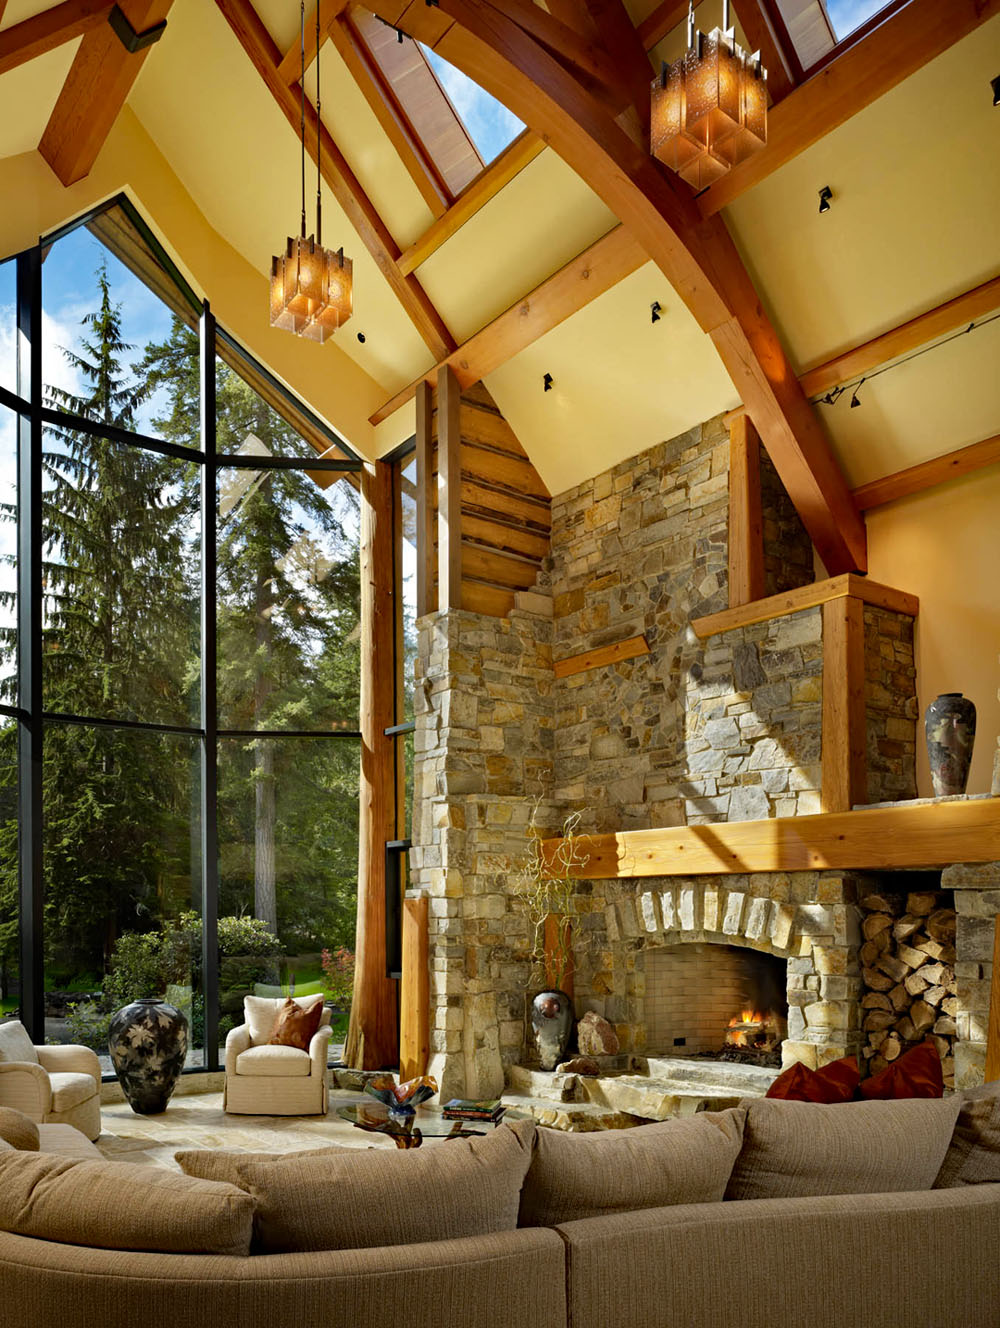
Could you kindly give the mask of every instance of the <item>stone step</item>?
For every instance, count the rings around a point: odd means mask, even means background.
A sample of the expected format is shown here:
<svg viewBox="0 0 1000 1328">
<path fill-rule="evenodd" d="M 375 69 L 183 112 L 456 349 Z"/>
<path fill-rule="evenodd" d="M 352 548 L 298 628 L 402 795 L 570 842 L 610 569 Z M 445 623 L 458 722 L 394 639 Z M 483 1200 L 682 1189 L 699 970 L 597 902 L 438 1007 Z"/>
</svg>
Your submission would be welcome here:
<svg viewBox="0 0 1000 1328">
<path fill-rule="evenodd" d="M 647 1076 L 651 1079 L 708 1086 L 713 1092 L 736 1093 L 741 1096 L 763 1096 L 781 1071 L 774 1069 L 731 1062 L 685 1057 L 632 1057 L 632 1073 L 637 1076 Z"/>
<path fill-rule="evenodd" d="M 691 1116 L 701 1111 L 716 1111 L 736 1106 L 743 1096 L 742 1092 L 695 1085 L 678 1081 L 663 1081 L 653 1078 L 625 1075 L 614 1077 L 580 1077 L 578 1090 L 592 1103 L 649 1120 L 662 1120 Z"/>
<path fill-rule="evenodd" d="M 535 1123 L 570 1132 L 593 1132 L 602 1130 L 627 1128 L 644 1123 L 642 1119 L 629 1113 L 611 1109 L 601 1104 L 592 1102 L 568 1102 L 520 1092 L 504 1092 L 502 1101 L 512 1115 L 534 1119 Z"/>
<path fill-rule="evenodd" d="M 556 1073 L 527 1066 L 515 1065 L 507 1067 L 507 1079 L 510 1090 L 515 1093 L 545 1098 L 562 1102 L 574 1100 L 577 1076 Z"/>
</svg>

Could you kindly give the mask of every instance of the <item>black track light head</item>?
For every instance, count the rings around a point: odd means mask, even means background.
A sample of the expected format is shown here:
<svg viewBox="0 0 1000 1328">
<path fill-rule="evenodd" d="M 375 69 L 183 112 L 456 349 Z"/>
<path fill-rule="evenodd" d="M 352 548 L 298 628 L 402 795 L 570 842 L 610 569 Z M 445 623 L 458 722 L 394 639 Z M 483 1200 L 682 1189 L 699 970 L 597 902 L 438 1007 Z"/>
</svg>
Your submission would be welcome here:
<svg viewBox="0 0 1000 1328">
<path fill-rule="evenodd" d="M 551 373 L 545 373 L 543 377 L 543 391 L 547 392 L 551 390 L 553 385 L 553 379 Z"/>
<path fill-rule="evenodd" d="M 994 107 L 1000 106 L 1000 75 L 999 75 L 991 80 L 991 86 L 993 94 L 993 98 L 992 103 Z"/>
<path fill-rule="evenodd" d="M 658 300 L 654 300 L 651 305 L 651 322 L 654 324 L 661 320 L 662 305 Z"/>
<path fill-rule="evenodd" d="M 833 197 L 833 190 L 828 186 L 824 186 L 819 192 L 819 212 L 821 215 L 829 211 L 831 207 L 831 201 Z"/>
<path fill-rule="evenodd" d="M 849 405 L 851 409 L 858 407 L 862 404 L 859 398 L 858 394 L 865 381 L 864 377 L 857 385 L 851 398 Z"/>
</svg>

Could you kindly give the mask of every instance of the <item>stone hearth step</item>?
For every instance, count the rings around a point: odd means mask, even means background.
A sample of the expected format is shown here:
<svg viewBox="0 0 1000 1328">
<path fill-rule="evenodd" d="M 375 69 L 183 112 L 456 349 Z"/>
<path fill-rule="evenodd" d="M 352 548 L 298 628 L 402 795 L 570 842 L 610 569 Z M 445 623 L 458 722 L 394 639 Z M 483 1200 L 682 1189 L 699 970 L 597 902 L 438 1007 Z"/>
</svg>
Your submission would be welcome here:
<svg viewBox="0 0 1000 1328">
<path fill-rule="evenodd" d="M 700 1088 L 690 1083 L 637 1076 L 580 1078 L 579 1089 L 590 1102 L 648 1120 L 659 1121 L 693 1115 L 700 1111 L 714 1111 L 736 1106 L 745 1094 L 741 1092 L 722 1092 L 707 1085 Z"/>
<path fill-rule="evenodd" d="M 642 1118 L 598 1103 L 586 1101 L 565 1101 L 517 1092 L 505 1091 L 502 1100 L 512 1117 L 532 1118 L 536 1123 L 570 1132 L 594 1132 L 603 1130 L 627 1128 L 644 1123 Z"/>
<path fill-rule="evenodd" d="M 633 1057 L 630 1069 L 633 1074 L 643 1075 L 660 1080 L 676 1081 L 690 1085 L 703 1085 L 724 1093 L 736 1093 L 740 1096 L 763 1096 L 780 1072 L 776 1069 L 731 1062 L 690 1057 Z"/>
</svg>

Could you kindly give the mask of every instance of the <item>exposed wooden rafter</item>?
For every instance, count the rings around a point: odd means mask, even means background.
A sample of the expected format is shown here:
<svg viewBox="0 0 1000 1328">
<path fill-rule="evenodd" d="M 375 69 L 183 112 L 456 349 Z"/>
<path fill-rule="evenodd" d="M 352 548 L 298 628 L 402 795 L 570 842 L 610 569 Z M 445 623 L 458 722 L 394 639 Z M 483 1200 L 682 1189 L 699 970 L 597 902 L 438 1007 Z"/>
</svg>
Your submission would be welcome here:
<svg viewBox="0 0 1000 1328">
<path fill-rule="evenodd" d="M 635 29 L 622 0 L 585 0 L 586 7 L 596 28 L 600 41 L 618 70 L 644 132 L 648 134 L 650 114 L 650 92 L 653 70 L 644 46 Z"/>
<path fill-rule="evenodd" d="M 1000 433 L 989 438 L 888 475 L 859 487 L 853 491 L 859 510 L 865 511 L 937 486 L 948 481 L 1000 463 Z"/>
<path fill-rule="evenodd" d="M 131 53 L 106 21 L 86 32 L 75 56 L 39 144 L 39 151 L 63 185 L 68 186 L 85 177 L 90 171 L 120 112 L 151 47 L 143 46 Z M 173 0 L 120 0 L 119 9 L 137 34 L 145 33 L 165 21 Z"/>
<path fill-rule="evenodd" d="M 688 16 L 689 0 L 664 0 L 637 26 L 637 33 L 647 53 Z"/>
<path fill-rule="evenodd" d="M 103 25 L 111 6 L 108 0 L 65 0 L 0 32 L 0 75 L 50 51 L 61 45 Z M 1 18 L 4 5 L 0 5 Z"/>
<path fill-rule="evenodd" d="M 523 169 L 541 153 L 545 146 L 544 142 L 527 130 L 521 133 L 497 158 L 460 193 L 448 209 L 411 245 L 400 255 L 399 268 L 405 274 L 411 273 L 451 238 Z"/>
<path fill-rule="evenodd" d="M 278 77 L 289 86 L 298 81 L 302 70 L 302 40 L 296 40 L 288 48 L 278 65 Z M 330 29 L 333 21 L 347 9 L 349 0 L 319 0 L 320 48 L 331 35 Z M 314 6 L 311 14 L 306 14 L 305 31 L 304 56 L 305 70 L 309 69 L 316 57 L 316 42 L 315 38 L 316 18 L 316 7 Z"/>
<path fill-rule="evenodd" d="M 341 15 L 329 27 L 330 36 L 348 69 L 428 207 L 437 219 L 447 211 L 452 196 L 420 140 L 403 116 L 382 72 L 348 16 Z M 410 270 L 399 263 L 404 274 Z"/>
<path fill-rule="evenodd" d="M 647 261 L 647 256 L 628 231 L 619 225 L 474 335 L 441 362 L 450 364 L 463 387 L 476 383 L 521 350 L 636 270 Z M 370 418 L 371 424 L 378 424 L 412 399 L 419 383 L 435 384 L 440 365 L 436 365 L 383 404 Z"/>
<path fill-rule="evenodd" d="M 318 120 L 315 108 L 306 100 L 306 146 L 314 161 L 318 150 L 322 176 L 362 242 L 370 253 L 429 349 L 439 359 L 449 354 L 455 346 L 452 336 L 424 290 L 412 275 L 405 276 L 398 267 L 399 248 L 368 196 L 327 129 Z M 280 52 L 249 0 L 215 0 L 218 6 L 280 108 L 297 132 L 299 124 L 299 84 L 287 85 L 279 76 Z"/>
<path fill-rule="evenodd" d="M 671 181 L 657 163 L 611 118 L 601 103 L 536 41 L 509 19 L 501 7 L 481 0 L 442 0 L 433 11 L 414 7 L 414 19 L 428 12 L 453 21 L 435 41 L 435 49 L 539 131 L 618 216 L 665 274 L 716 347 L 750 413 L 781 478 L 828 570 L 864 569 L 867 560 L 864 527 L 816 417 L 800 389 L 777 335 L 767 319 L 726 227 L 719 221 L 702 222 L 689 190 Z M 372 0 L 372 10 L 387 18 L 398 11 L 398 0 Z"/>
<path fill-rule="evenodd" d="M 849 349 L 805 371 L 798 379 L 807 396 L 813 397 L 864 374 L 987 314 L 1000 307 L 1000 276 L 997 276 L 867 341 Z"/>
<path fill-rule="evenodd" d="M 781 101 L 769 115 L 767 145 L 714 183 L 698 197 L 698 206 L 705 217 L 711 216 L 825 135 L 869 105 L 1000 11 L 1000 0 L 911 0 L 868 35 L 844 51 Z"/>
<path fill-rule="evenodd" d="M 786 53 L 776 34 L 772 29 L 758 0 L 733 0 L 733 6 L 751 51 L 760 50 L 763 65 L 767 72 L 767 83 L 772 103 L 777 103 L 792 91 L 796 81 L 793 71 L 793 62 Z"/>
</svg>

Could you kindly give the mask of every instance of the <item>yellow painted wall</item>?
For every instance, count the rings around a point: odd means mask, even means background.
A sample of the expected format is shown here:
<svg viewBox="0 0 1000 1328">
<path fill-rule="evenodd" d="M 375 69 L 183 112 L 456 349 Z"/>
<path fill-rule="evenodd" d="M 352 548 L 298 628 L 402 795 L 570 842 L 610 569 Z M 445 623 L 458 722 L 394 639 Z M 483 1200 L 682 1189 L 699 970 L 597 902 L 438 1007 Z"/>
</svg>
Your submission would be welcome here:
<svg viewBox="0 0 1000 1328">
<path fill-rule="evenodd" d="M 917 594 L 921 600 L 916 632 L 917 685 L 921 714 L 918 732 L 918 789 L 921 796 L 932 795 L 922 728 L 923 710 L 941 691 L 961 691 L 977 706 L 977 736 L 968 792 L 984 793 L 990 790 L 993 756 L 1000 733 L 1000 567 L 1000 468 L 996 466 L 868 513 L 869 573 L 874 580 Z"/>
<path fill-rule="evenodd" d="M 363 457 L 375 456 L 375 434 L 367 418 L 384 401 L 385 391 L 334 344 L 319 345 L 269 327 L 267 316 L 267 275 L 255 269 L 209 225 L 128 106 L 122 112 L 89 176 L 67 189 L 63 187 L 36 151 L 0 159 L 0 258 L 35 244 L 39 237 L 119 192 L 126 192 L 198 295 L 207 295 L 218 322 L 339 433 Z"/>
</svg>

